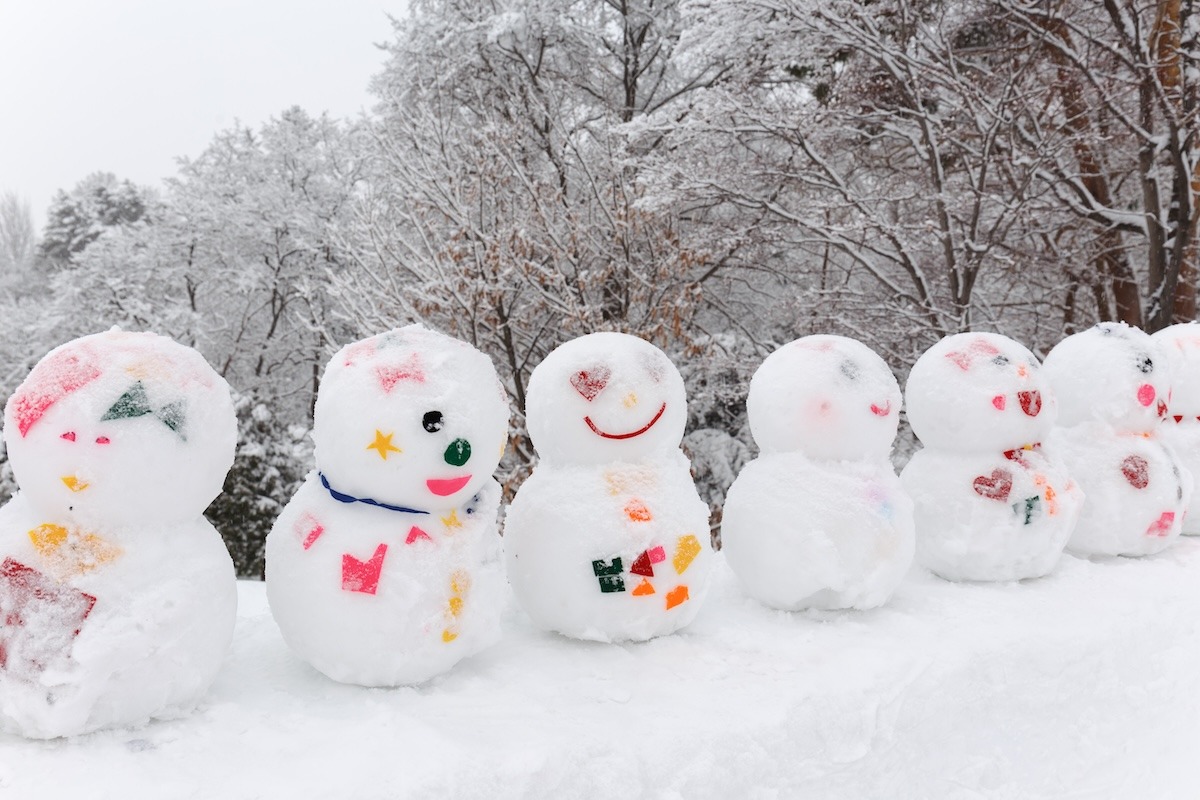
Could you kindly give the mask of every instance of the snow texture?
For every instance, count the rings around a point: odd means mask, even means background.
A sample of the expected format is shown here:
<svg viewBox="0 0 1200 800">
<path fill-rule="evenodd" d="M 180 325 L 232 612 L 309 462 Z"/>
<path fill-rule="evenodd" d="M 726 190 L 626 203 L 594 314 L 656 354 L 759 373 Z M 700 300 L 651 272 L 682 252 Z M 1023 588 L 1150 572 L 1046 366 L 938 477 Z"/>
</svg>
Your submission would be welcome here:
<svg viewBox="0 0 1200 800">
<path fill-rule="evenodd" d="M 1047 356 L 1044 371 L 1061 406 L 1060 422 L 1046 442 L 1047 451 L 1064 460 L 1071 475 L 1085 493 L 1083 509 L 1066 548 L 1081 555 L 1147 555 L 1163 550 L 1180 534 L 1193 487 L 1193 477 L 1159 435 L 1162 420 L 1167 417 L 1172 384 L 1167 357 L 1147 333 L 1120 323 L 1102 323 L 1063 339 Z"/>
<path fill-rule="evenodd" d="M 821 335 L 802 338 L 773 352 L 753 375 L 748 398 L 749 423 L 762 454 L 742 470 L 726 496 L 722 527 L 725 556 L 747 592 L 771 607 L 789 610 L 808 608 L 872 608 L 885 603 L 911 565 L 915 540 L 912 502 L 903 490 L 888 458 L 897 429 L 901 402 L 900 388 L 886 363 L 864 344 L 844 337 Z"/>
<path fill-rule="evenodd" d="M 508 402 L 491 361 L 468 344 L 418 326 L 410 326 L 347 345 L 332 358 L 322 381 L 314 418 L 316 470 L 306 480 L 275 523 L 266 543 L 267 585 L 271 608 L 289 644 L 301 658 L 336 680 L 370 686 L 420 683 L 450 668 L 461 659 L 498 639 L 498 604 L 504 581 L 496 525 L 500 491 L 493 477 L 507 438 Z"/>
<path fill-rule="evenodd" d="M 532 373 L 528 386 L 527 423 L 541 461 L 517 492 L 505 519 L 505 555 L 509 580 L 522 607 L 540 626 L 572 637 L 602 641 L 643 640 L 677 631 L 693 620 L 707 592 L 712 554 L 706 504 L 700 499 L 690 474 L 688 461 L 679 448 L 686 416 L 686 395 L 680 373 L 661 350 L 634 336 L 615 333 L 596 333 L 569 341 L 552 352 Z"/>
<path fill-rule="evenodd" d="M 906 389 L 906 402 L 910 423 L 926 448 L 916 453 L 901 472 L 901 482 L 915 504 L 918 562 L 949 580 L 1014 580 L 1044 576 L 1055 567 L 1079 515 L 1083 496 L 1062 461 L 1040 446 L 1052 427 L 1057 405 L 1042 368 L 1031 351 L 1010 338 L 990 333 L 960 333 L 942 339 L 920 357 L 910 373 Z"/>
<path fill-rule="evenodd" d="M 0 796 L 147 799 L 222 797 L 554 798 L 635 797 L 672 798 L 884 797 L 891 798 L 1191 798 L 1200 777 L 1193 745 L 1200 733 L 1200 696 L 1193 687 L 1200 651 L 1200 542 L 1186 538 L 1156 557 L 1089 562 L 1068 556 L 1050 577 L 1022 583 L 954 584 L 915 571 L 886 607 L 867 612 L 778 612 L 742 595 L 718 555 L 712 597 L 687 632 L 644 643 L 614 646 L 575 641 L 535 630 L 524 615 L 507 610 L 503 641 L 422 687 L 374 691 L 332 682 L 292 657 L 269 614 L 261 583 L 239 583 L 241 614 L 231 655 L 201 709 L 189 718 L 51 743 L 0 737 Z"/>
<path fill-rule="evenodd" d="M 237 604 L 232 562 L 216 530 L 200 514 L 218 492 L 235 454 L 236 424 L 229 388 L 196 351 L 154 334 L 113 331 L 70 341 L 42 358 L 6 405 L 4 436 L 21 490 L 0 513 L 0 729 L 34 737 L 56 737 L 184 713 L 199 700 L 218 672 L 232 635 Z"/>
</svg>

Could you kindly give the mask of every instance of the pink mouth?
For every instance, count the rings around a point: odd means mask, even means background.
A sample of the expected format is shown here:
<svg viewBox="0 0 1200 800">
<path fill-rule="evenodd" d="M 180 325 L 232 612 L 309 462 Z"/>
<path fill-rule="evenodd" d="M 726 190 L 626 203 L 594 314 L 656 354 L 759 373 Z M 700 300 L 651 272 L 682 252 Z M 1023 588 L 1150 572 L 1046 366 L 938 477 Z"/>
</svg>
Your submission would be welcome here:
<svg viewBox="0 0 1200 800">
<path fill-rule="evenodd" d="M 1042 399 L 1040 391 L 1032 391 L 1018 392 L 1018 398 L 1022 411 L 1028 416 L 1035 417 L 1039 414 L 1042 407 Z"/>
<path fill-rule="evenodd" d="M 427 479 L 427 488 L 434 494 L 440 496 L 445 496 L 450 495 L 462 489 L 470 480 L 472 476 L 470 474 L 458 478 L 448 479 Z"/>
<path fill-rule="evenodd" d="M 584 421 L 594 433 L 604 438 L 619 440 L 629 439 L 641 435 L 647 431 L 657 423 L 664 413 L 666 408 L 665 401 L 654 416 L 646 425 L 639 429 L 631 432 L 619 434 L 614 434 L 603 431 L 596 426 L 589 416 L 585 416 Z"/>
<path fill-rule="evenodd" d="M 888 416 L 891 411 L 890 399 L 882 406 L 873 403 L 870 407 L 873 414 L 877 416 L 884 417 Z"/>
</svg>

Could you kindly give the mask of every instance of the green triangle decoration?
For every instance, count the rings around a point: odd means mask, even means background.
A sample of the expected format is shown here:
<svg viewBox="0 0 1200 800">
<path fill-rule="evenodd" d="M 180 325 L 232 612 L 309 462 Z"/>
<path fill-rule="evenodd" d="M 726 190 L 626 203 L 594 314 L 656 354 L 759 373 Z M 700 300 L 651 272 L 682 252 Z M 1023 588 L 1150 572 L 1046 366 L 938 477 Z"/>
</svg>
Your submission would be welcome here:
<svg viewBox="0 0 1200 800">
<path fill-rule="evenodd" d="M 132 387 L 119 397 L 115 403 L 102 416 L 101 421 L 141 417 L 152 412 L 144 385 L 141 381 L 137 381 Z"/>
</svg>

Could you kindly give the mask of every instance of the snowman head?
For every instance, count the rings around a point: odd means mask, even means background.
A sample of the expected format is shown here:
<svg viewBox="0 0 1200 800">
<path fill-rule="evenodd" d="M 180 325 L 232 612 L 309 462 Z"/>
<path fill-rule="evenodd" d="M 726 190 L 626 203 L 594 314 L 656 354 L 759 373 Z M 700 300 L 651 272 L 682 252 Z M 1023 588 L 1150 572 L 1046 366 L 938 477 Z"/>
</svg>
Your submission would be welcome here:
<svg viewBox="0 0 1200 800">
<path fill-rule="evenodd" d="M 664 353 L 655 346 L 635 336 L 610 331 L 585 335 L 560 345 L 535 368 L 528 382 L 526 409 L 528 432 L 543 463 L 559 465 L 594 465 L 617 461 L 637 461 L 647 457 L 668 454 L 679 447 L 686 421 L 686 393 L 681 375 Z"/>
<path fill-rule="evenodd" d="M 752 377 L 747 404 L 751 432 L 762 453 L 797 451 L 819 459 L 852 460 L 887 457 L 896 434 L 902 397 L 898 384 L 887 364 L 867 346 L 847 337 L 815 334 L 787 344 L 767 357 Z"/>
<path fill-rule="evenodd" d="M 332 491 L 388 506 L 426 511 L 459 507 L 472 498 L 497 469 L 506 441 L 510 407 L 491 360 L 468 343 L 413 324 L 347 345 L 332 358 L 324 373 L 315 408 L 313 434 L 317 467 Z"/>
<path fill-rule="evenodd" d="M 228 385 L 196 351 L 157 334 L 110 331 L 73 340 L 53 350 L 39 362 L 9 400 L 5 409 L 4 436 L 16 480 L 33 508 L 51 520 L 64 520 L 84 526 L 113 528 L 162 527 L 196 519 L 219 493 L 233 460 L 238 428 Z"/>
<path fill-rule="evenodd" d="M 1160 352 L 1158 345 L 1145 332 L 1122 323 L 1104 322 L 1068 337 L 1048 352 L 1045 363 L 1045 373 L 1060 405 L 1059 423 L 1066 427 L 1090 421 L 1105 422 L 1121 432 L 1144 433 L 1152 431 L 1167 414 L 1171 396 L 1171 380 L 1166 358 Z"/>
<path fill-rule="evenodd" d="M 1193 322 L 1171 325 L 1150 336 L 1166 361 L 1171 380 L 1171 388 L 1168 400 L 1167 421 L 1174 423 L 1200 423 L 1200 324 Z"/>
<path fill-rule="evenodd" d="M 1055 422 L 1056 406 L 1043 370 L 1035 356 L 1026 348 L 1010 338 L 994 333 L 971 332 L 948 336 L 931 347 L 914 364 L 906 384 L 905 399 L 908 418 L 914 432 L 925 446 L 960 452 L 1003 451 L 1041 442 Z"/>
</svg>

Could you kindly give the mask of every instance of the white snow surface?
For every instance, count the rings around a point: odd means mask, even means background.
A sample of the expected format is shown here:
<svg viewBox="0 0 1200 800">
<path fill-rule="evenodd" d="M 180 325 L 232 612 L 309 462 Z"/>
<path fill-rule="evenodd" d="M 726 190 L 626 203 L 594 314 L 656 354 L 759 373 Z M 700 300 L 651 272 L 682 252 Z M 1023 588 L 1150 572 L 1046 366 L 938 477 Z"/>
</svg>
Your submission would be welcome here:
<svg viewBox="0 0 1200 800">
<path fill-rule="evenodd" d="M 714 591 L 696 622 L 684 632 L 641 644 L 604 645 L 538 632 L 509 604 L 503 641 L 418 688 L 368 689 L 331 682 L 290 654 L 269 614 L 262 583 L 240 583 L 240 617 L 231 654 L 205 702 L 188 718 L 46 742 L 0 736 L 0 797 L 143 798 L 621 797 L 1156 798 L 1193 797 L 1200 778 L 1194 743 L 1200 731 L 1200 693 L 1195 690 L 1195 666 L 1200 657 L 1200 541 L 1184 539 L 1156 557 L 1088 561 L 1066 556 L 1051 576 L 1022 583 L 954 584 L 916 570 L 887 606 L 867 612 L 785 612 L 769 610 L 742 594 L 718 555 Z"/>
</svg>

